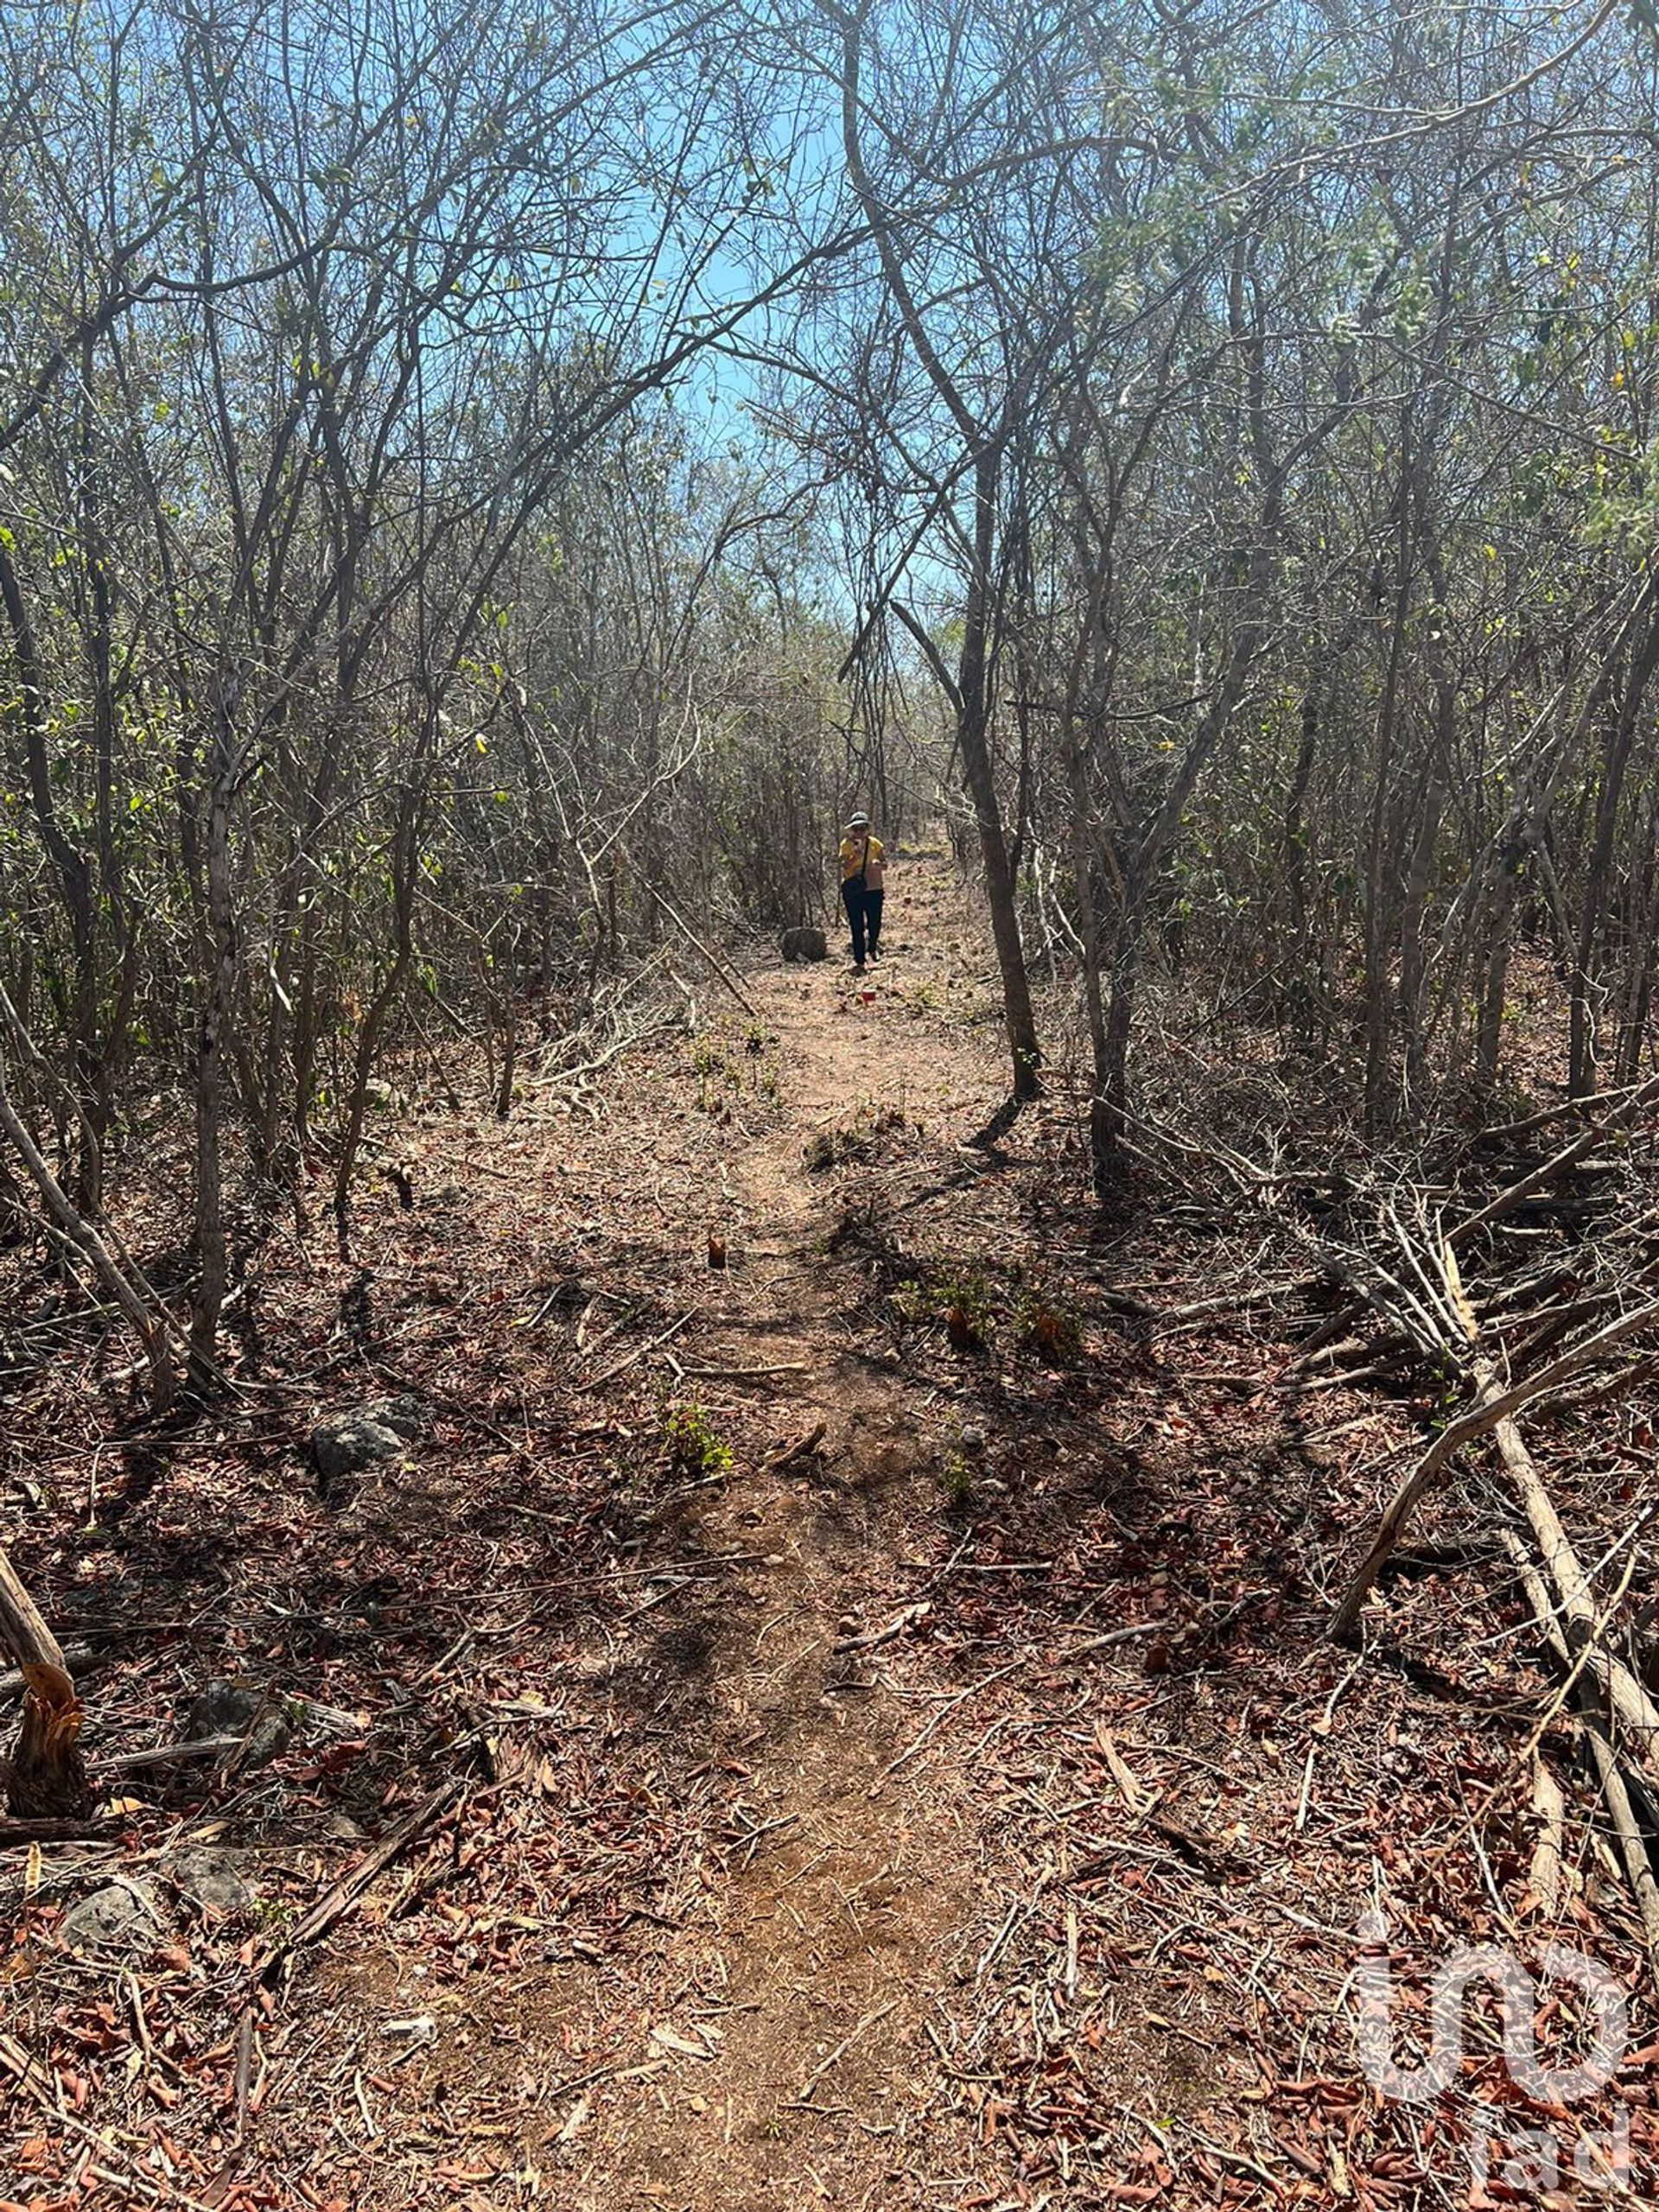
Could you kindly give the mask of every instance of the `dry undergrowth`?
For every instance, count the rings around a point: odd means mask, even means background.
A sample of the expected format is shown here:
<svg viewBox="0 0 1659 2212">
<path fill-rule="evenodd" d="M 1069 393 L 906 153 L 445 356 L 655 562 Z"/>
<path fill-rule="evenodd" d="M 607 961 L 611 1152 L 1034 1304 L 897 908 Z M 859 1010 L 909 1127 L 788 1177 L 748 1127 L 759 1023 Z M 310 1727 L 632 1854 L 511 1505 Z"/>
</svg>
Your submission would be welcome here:
<svg viewBox="0 0 1659 2212">
<path fill-rule="evenodd" d="M 1500 2083 L 1493 2037 L 1473 2035 L 1464 2092 L 1428 2124 L 1374 2100 L 1354 2063 L 1350 1996 L 1359 1911 L 1384 1888 L 1419 1981 L 1448 1941 L 1563 1934 L 1634 1977 L 1626 1909 L 1600 1840 L 1575 1820 L 1554 1922 L 1524 1912 L 1525 1789 L 1473 1819 L 1532 1726 L 1540 1681 L 1458 1562 L 1481 1537 L 1480 1500 L 1448 1501 L 1386 1593 L 1382 1645 L 1358 1665 L 1323 1640 L 1328 1599 L 1414 1420 L 1409 1402 L 1281 1388 L 1287 1351 L 1270 1304 L 1161 1328 L 1145 1318 L 1249 1279 L 1241 1226 L 1196 1203 L 1105 1222 L 1081 1204 L 1072 1116 L 1062 1097 L 1025 1116 L 995 1149 L 960 1147 L 998 1104 L 1000 1073 L 972 929 L 941 866 L 912 860 L 892 899 L 891 962 L 855 995 L 836 970 L 758 972 L 754 1008 L 644 1048 L 608 1076 L 592 1116 L 536 1096 L 505 1127 L 410 1109 L 398 1132 L 416 1204 L 373 1199 L 351 1268 L 288 1236 L 270 1242 L 241 1300 L 235 1409 L 173 1435 L 122 1433 L 91 1324 L 34 1325 L 48 1294 L 18 1262 L 9 1511 L 17 1555 L 67 1643 L 86 1647 L 91 1752 L 121 1824 L 92 1843 L 0 1851 L 7 1914 L 0 2200 L 50 2205 L 760 2207 L 1466 2201 L 1471 2098 Z M 288 1747 L 262 1768 L 139 1764 L 203 1680 L 249 1682 L 293 1724 Z M 406 1457 L 321 1495 L 300 1450 L 313 1411 L 410 1390 L 422 1426 Z M 118 1955 L 65 1948 L 65 1910 L 111 1881 L 136 1885 L 156 1918 Z M 430 1809 L 395 1858 L 313 1939 L 303 1916 L 383 1839 Z M 179 1852 L 218 1852 L 249 1895 L 226 1915 L 192 1901 Z M 1647 2093 L 1639 2069 L 1620 2083 L 1641 2154 Z"/>
</svg>

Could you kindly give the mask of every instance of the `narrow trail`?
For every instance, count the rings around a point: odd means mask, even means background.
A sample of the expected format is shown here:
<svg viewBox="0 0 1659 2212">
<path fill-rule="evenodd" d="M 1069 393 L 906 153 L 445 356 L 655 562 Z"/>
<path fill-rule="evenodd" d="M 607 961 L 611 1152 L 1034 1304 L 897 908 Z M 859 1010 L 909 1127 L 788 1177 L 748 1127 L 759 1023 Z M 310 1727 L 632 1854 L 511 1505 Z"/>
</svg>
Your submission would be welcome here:
<svg viewBox="0 0 1659 2212">
<path fill-rule="evenodd" d="M 575 2212 L 774 2212 L 973 2202 L 988 2152 L 959 2016 L 995 1993 L 982 1961 L 1016 1883 L 957 1723 L 980 1733 L 979 1690 L 1002 1679 L 997 1621 L 950 1573 L 980 1529 L 942 1478 L 969 1421 L 1010 1424 L 993 1362 L 947 1351 L 940 1326 L 898 1302 L 936 1294 L 933 1268 L 1025 1234 L 1009 1176 L 982 1175 L 957 1150 L 1001 1096 L 980 925 L 944 860 L 910 855 L 890 896 L 891 960 L 855 987 L 843 957 L 810 970 L 764 963 L 746 980 L 753 1013 L 704 993 L 694 1035 L 664 1017 L 588 1091 L 530 1082 L 512 1117 L 389 1110 L 420 1205 L 375 1192 L 351 1263 L 283 1248 L 259 1289 L 266 1357 L 306 1376 L 320 1412 L 396 1389 L 417 1394 L 423 1431 L 407 1451 L 327 1493 L 284 1440 L 191 1452 L 128 1491 L 114 1532 L 88 1529 L 54 1572 L 103 1618 L 112 1562 L 193 1631 L 147 1646 L 101 1710 L 123 1720 L 99 1745 L 145 1775 L 187 1680 L 257 1678 L 307 1714 L 284 1754 L 201 1808 L 196 1777 L 157 1783 L 132 1840 L 45 1872 L 25 1987 L 28 2032 L 112 2145 L 226 2212 L 499 2212 L 537 2201 Z M 114 1862 L 155 1899 L 155 1946 L 92 1967 L 58 1940 L 62 1909 L 109 1878 Z M 367 1866 L 366 1885 L 324 1936 L 296 1953 L 244 2041 L 237 2009 L 251 1955 Z M 184 1823 L 245 1879 L 245 1904 L 208 1916 L 158 1869 Z M 15 2153 L 54 2180 L 64 2158 L 27 2103 L 14 2127 L 0 2080 L 0 2202 Z M 731 1464 L 693 1473 L 672 1452 L 669 1421 L 695 1398 Z M 444 1813 L 377 1872 L 375 1848 L 443 1784 Z M 156 2093 L 149 2050 L 181 2053 Z M 780 1461 L 822 1425 L 815 1453 Z"/>
<path fill-rule="evenodd" d="M 902 1518 L 889 1508 L 923 1471 L 922 1390 L 857 1350 L 837 1308 L 855 1258 L 829 1253 L 830 1204 L 803 1158 L 805 1141 L 847 1125 L 855 1111 L 915 1111 L 919 1064 L 932 1090 L 976 1096 L 987 1071 L 931 1020 L 919 1058 L 916 998 L 935 959 L 940 885 L 924 864 L 911 874 L 892 958 L 858 992 L 835 969 L 762 975 L 750 987 L 761 1020 L 780 1040 L 785 1115 L 766 1137 L 737 1144 L 728 1160 L 732 1300 L 721 1339 L 731 1367 L 778 1367 L 777 1424 L 791 1443 L 823 1423 L 822 1452 L 784 1471 L 744 1469 L 699 1517 L 697 1537 L 711 1552 L 760 1551 L 777 1563 L 750 1605 L 732 1598 L 709 1653 L 712 1756 L 740 1762 L 759 1841 L 747 1868 L 664 1961 L 667 1983 L 683 1986 L 681 2027 L 696 2017 L 718 2054 L 709 2064 L 687 2056 L 610 2113 L 581 2178 L 582 2205 L 651 2203 L 741 2212 L 825 2202 L 866 2205 L 892 2196 L 903 2174 L 906 2116 L 918 2111 L 923 2022 L 944 1978 L 978 1874 L 970 1815 L 934 1775 L 924 1817 L 912 1806 L 906 1746 L 925 1722 L 874 1680 L 869 1651 L 836 1647 L 873 1627 L 870 1611 L 903 1551 Z"/>
</svg>

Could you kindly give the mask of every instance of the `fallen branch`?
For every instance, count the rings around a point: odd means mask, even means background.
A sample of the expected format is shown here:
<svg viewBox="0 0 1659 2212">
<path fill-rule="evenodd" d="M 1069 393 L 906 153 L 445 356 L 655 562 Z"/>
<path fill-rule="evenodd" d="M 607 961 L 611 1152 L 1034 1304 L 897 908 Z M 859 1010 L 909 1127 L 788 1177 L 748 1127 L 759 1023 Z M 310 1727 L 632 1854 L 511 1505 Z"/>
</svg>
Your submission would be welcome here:
<svg viewBox="0 0 1659 2212">
<path fill-rule="evenodd" d="M 245 1732 L 156 1746 L 113 1755 L 99 1760 L 99 1771 L 130 1771 L 182 1763 L 199 1758 L 224 1755 L 242 1749 L 248 1738 Z"/>
<path fill-rule="evenodd" d="M 0 1848 L 25 1847 L 29 1845 L 92 1840 L 119 1834 L 123 1822 L 114 1818 L 91 1818 L 85 1820 L 35 1819 L 21 1820 L 0 1820 Z"/>
<path fill-rule="evenodd" d="M 1533 1756 L 1532 1806 L 1541 1825 L 1529 1866 L 1529 1886 L 1545 1916 L 1553 1918 L 1559 1906 L 1563 1858 L 1565 1798 L 1560 1783 L 1536 1751 Z"/>
<path fill-rule="evenodd" d="M 595 1391 L 634 1366 L 652 1351 L 671 1339 L 695 1317 L 696 1308 L 683 1314 L 664 1329 L 594 1377 L 588 1386 L 589 1391 Z"/>
<path fill-rule="evenodd" d="M 895 1639 L 933 1611 L 930 1601 L 921 1601 L 906 1606 L 881 1629 L 836 1640 L 831 1648 L 836 1656 L 878 1648 Z"/>
<path fill-rule="evenodd" d="M 24 1671 L 21 1668 L 0 1674 L 0 1702 L 8 1702 L 22 1695 L 29 1686 Z M 92 1648 L 82 1643 L 61 1648 L 64 1665 L 72 1674 L 90 1663 L 94 1656 Z"/>
<path fill-rule="evenodd" d="M 1529 1520 L 1543 1564 L 1559 1595 L 1560 1619 L 1565 1623 L 1564 1643 L 1570 1657 L 1589 1646 L 1592 1669 L 1609 1695 L 1614 1713 L 1650 1759 L 1659 1745 L 1659 1713 L 1643 1684 L 1623 1663 L 1598 1643 L 1598 1614 L 1586 1576 L 1523 1441 L 1511 1421 L 1497 1422 L 1495 1440 Z"/>
<path fill-rule="evenodd" d="M 946 1699 L 920 1732 L 882 1770 L 877 1783 L 872 1785 L 867 1793 L 871 1797 L 877 1794 L 881 1782 L 885 1782 L 924 1749 L 948 1713 L 1029 1662 L 1024 1656 L 988 1674 Z"/>
<path fill-rule="evenodd" d="M 1599 1730 L 1586 1723 L 1586 1733 L 1597 1769 L 1603 1796 L 1619 1841 L 1630 1885 L 1642 1919 L 1651 1975 L 1656 1986 L 1659 1986 L 1659 1883 L 1656 1880 L 1646 1843 L 1634 1814 L 1624 1778 L 1610 1743 Z"/>
<path fill-rule="evenodd" d="M 454 1780 L 443 1785 L 365 1857 L 351 1872 L 337 1880 L 292 1929 L 262 1955 L 252 1971 L 255 1982 L 268 1981 L 293 1954 L 322 1937 L 352 1907 L 369 1885 L 448 1808 L 461 1793 L 461 1783 Z"/>
<path fill-rule="evenodd" d="M 1065 1656 L 1069 1658 L 1102 1649 L 1169 1628 L 1167 1620 L 1147 1620 L 1090 1637 L 1067 1647 Z"/>
<path fill-rule="evenodd" d="M 1575 1660 L 1542 1578 L 1514 1532 L 1507 1529 L 1503 1535 L 1545 1642 L 1560 1663 L 1570 1669 L 1569 1682 L 1584 1721 L 1605 1803 L 1621 1845 L 1628 1879 L 1643 1922 L 1650 1972 L 1659 1987 L 1659 1887 L 1613 1747 L 1600 1726 L 1585 1684 L 1584 1664 L 1585 1651 Z M 1564 1803 L 1560 1786 L 1538 1758 L 1535 1741 L 1530 1749 L 1533 1760 L 1533 1803 L 1545 1824 L 1531 1865 L 1531 1885 L 1548 1910 L 1553 1910 L 1559 1893 Z"/>
<path fill-rule="evenodd" d="M 1612 1113 L 1586 1126 L 1569 1144 L 1498 1194 L 1484 1207 L 1462 1221 L 1448 1232 L 1447 1242 L 1459 1245 L 1479 1229 L 1503 1217 L 1562 1173 L 1570 1170 L 1612 1130 L 1629 1122 L 1643 1107 L 1659 1096 L 1659 1075 L 1639 1084 Z"/>
<path fill-rule="evenodd" d="M 1656 1300 L 1614 1321 L 1523 1381 L 1503 1389 L 1488 1363 L 1483 1362 L 1476 1402 L 1440 1433 L 1398 1489 L 1384 1513 L 1373 1541 L 1333 1616 L 1329 1632 L 1334 1641 L 1345 1641 L 1353 1635 L 1361 1611 L 1381 1568 L 1397 1545 L 1417 1503 L 1458 1452 L 1525 1407 L 1537 1402 L 1621 1342 L 1659 1319 L 1659 1302 Z"/>
<path fill-rule="evenodd" d="M 753 1379 L 788 1373 L 804 1373 L 810 1371 L 808 1362 L 794 1361 L 757 1365 L 684 1365 L 683 1371 L 687 1376 L 708 1379 Z"/>
</svg>

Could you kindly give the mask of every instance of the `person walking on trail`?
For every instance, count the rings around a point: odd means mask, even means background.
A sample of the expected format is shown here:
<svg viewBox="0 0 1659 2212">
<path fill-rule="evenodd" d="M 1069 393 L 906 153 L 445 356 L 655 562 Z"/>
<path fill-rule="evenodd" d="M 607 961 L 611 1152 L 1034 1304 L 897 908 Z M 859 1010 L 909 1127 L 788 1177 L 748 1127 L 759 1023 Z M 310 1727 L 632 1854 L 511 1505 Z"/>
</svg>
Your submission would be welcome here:
<svg viewBox="0 0 1659 2212">
<path fill-rule="evenodd" d="M 851 817 L 839 847 L 842 896 L 849 924 L 855 972 L 864 973 L 867 957 L 873 962 L 880 959 L 880 939 L 884 895 L 884 850 L 880 840 L 873 834 L 868 815 L 859 811 Z"/>
</svg>

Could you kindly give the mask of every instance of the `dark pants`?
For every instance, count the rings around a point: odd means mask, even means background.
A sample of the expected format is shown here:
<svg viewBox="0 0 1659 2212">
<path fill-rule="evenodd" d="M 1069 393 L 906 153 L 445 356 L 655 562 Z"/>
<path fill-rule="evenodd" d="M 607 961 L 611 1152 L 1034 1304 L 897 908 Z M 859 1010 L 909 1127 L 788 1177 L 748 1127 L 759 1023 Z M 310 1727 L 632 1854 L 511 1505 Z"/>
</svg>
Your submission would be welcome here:
<svg viewBox="0 0 1659 2212">
<path fill-rule="evenodd" d="M 868 952 L 874 955 L 879 945 L 884 893 L 880 890 L 870 890 L 855 880 L 847 880 L 842 885 L 842 893 L 849 926 L 855 964 L 861 968 L 865 963 Z"/>
</svg>

